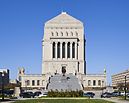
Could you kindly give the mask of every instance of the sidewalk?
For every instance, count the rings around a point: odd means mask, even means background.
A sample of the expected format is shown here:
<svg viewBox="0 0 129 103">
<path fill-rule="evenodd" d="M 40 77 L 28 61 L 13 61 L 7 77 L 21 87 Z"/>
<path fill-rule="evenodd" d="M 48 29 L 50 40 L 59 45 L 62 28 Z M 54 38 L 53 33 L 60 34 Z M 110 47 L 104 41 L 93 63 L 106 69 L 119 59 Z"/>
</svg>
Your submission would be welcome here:
<svg viewBox="0 0 129 103">
<path fill-rule="evenodd" d="M 103 98 L 101 99 L 105 100 L 117 103 L 129 103 L 129 101 L 123 100 L 121 100 L 117 98 Z"/>
<path fill-rule="evenodd" d="M 116 103 L 129 103 L 129 101 L 121 100 L 118 98 L 90 98 L 93 99 L 100 99 L 113 102 Z M 89 99 L 87 98 L 39 98 L 42 99 Z M 6 101 L 1 102 L 0 100 L 0 103 L 12 103 L 16 101 L 14 100 L 10 100 Z M 16 100 L 21 100 L 34 99 L 39 99 L 37 98 L 20 98 Z"/>
<path fill-rule="evenodd" d="M 0 101 L 0 103 L 13 103 L 15 101 L 11 101 L 7 100 L 9 101 Z"/>
</svg>

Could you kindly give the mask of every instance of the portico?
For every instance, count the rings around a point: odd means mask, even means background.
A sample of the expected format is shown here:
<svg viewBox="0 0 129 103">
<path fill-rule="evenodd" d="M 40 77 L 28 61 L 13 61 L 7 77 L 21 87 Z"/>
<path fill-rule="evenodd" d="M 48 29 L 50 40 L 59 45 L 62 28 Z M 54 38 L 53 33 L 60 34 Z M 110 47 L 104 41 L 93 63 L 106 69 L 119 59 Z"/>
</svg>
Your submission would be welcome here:
<svg viewBox="0 0 129 103">
<path fill-rule="evenodd" d="M 76 44 L 73 40 L 73 42 L 69 41 L 71 42 L 67 41 L 68 42 L 64 41 L 64 42 L 53 41 L 51 46 L 52 50 L 51 54 L 52 52 L 52 57 L 50 58 L 55 59 L 77 59 L 77 42 Z"/>
</svg>

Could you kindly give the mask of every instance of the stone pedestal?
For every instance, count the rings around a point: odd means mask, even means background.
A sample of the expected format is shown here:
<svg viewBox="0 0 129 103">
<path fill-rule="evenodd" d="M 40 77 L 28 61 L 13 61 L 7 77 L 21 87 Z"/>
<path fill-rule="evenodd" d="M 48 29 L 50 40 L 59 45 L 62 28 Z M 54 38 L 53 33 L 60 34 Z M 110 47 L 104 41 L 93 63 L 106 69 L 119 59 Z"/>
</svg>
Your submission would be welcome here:
<svg viewBox="0 0 129 103">
<path fill-rule="evenodd" d="M 20 87 L 15 87 L 14 94 L 15 97 L 19 97 L 20 93 Z"/>
</svg>

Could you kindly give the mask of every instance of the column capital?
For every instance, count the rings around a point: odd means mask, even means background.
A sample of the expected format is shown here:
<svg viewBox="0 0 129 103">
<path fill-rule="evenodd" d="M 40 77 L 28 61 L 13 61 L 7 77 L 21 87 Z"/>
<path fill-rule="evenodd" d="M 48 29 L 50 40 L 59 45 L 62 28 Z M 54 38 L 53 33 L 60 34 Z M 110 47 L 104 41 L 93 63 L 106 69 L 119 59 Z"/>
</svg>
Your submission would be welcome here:
<svg viewBox="0 0 129 103">
<path fill-rule="evenodd" d="M 65 41 L 66 44 L 68 44 L 68 41 Z"/>
<path fill-rule="evenodd" d="M 56 45 L 58 42 L 58 41 L 54 41 Z"/>
<path fill-rule="evenodd" d="M 62 42 L 64 41 L 60 41 L 60 44 L 64 43 Z"/>
<path fill-rule="evenodd" d="M 72 42 L 74 41 L 70 41 L 70 44 L 74 43 Z"/>
</svg>

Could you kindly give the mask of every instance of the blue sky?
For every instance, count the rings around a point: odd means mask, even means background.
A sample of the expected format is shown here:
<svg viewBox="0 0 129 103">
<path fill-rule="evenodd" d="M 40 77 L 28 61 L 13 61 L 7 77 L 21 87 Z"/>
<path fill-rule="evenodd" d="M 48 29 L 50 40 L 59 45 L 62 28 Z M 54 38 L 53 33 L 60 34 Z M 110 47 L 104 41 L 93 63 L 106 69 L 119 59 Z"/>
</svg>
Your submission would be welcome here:
<svg viewBox="0 0 129 103">
<path fill-rule="evenodd" d="M 112 82 L 110 76 L 115 73 L 117 73 L 129 69 L 129 0 L 0 0 L 0 68 L 10 68 L 10 76 L 13 80 L 17 75 L 18 67 L 25 67 L 27 73 L 32 73 L 32 74 L 36 73 L 41 74 L 42 52 L 42 46 L 41 42 L 43 37 L 43 27 L 45 22 L 63 11 L 65 11 L 83 22 L 85 26 L 85 33 L 87 42 L 86 43 L 86 51 L 87 69 L 87 73 L 102 73 L 104 68 L 106 68 L 108 77 L 109 83 Z"/>
</svg>

